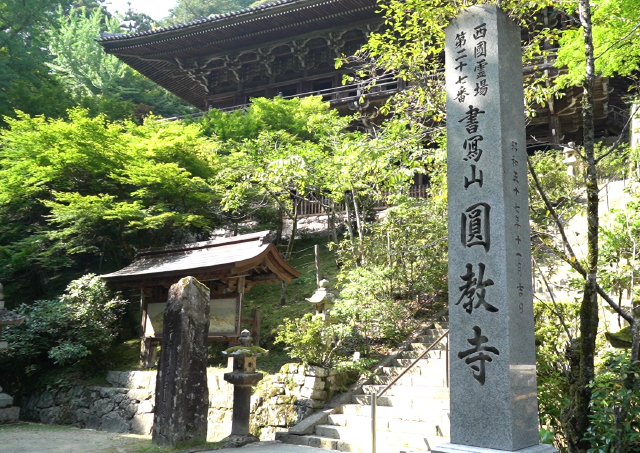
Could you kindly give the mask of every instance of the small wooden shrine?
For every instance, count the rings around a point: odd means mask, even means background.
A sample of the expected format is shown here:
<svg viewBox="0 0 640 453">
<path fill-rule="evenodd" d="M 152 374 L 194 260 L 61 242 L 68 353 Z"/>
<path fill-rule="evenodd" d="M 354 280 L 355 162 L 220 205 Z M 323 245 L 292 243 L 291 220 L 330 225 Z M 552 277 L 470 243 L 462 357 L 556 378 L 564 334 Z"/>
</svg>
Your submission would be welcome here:
<svg viewBox="0 0 640 453">
<path fill-rule="evenodd" d="M 260 315 L 258 310 L 254 310 L 251 318 L 242 318 L 244 294 L 257 284 L 271 282 L 290 282 L 301 274 L 283 260 L 274 245 L 270 243 L 268 230 L 229 238 L 143 250 L 138 253 L 130 265 L 118 271 L 101 276 L 108 284 L 121 286 L 141 288 L 141 326 L 143 337 L 141 360 L 146 367 L 155 364 L 157 344 L 162 340 L 162 321 L 170 286 L 185 276 L 192 276 L 210 288 L 210 323 L 209 340 L 226 340 L 236 342 L 242 329 L 242 322 L 252 323 L 251 334 L 259 342 Z"/>
</svg>

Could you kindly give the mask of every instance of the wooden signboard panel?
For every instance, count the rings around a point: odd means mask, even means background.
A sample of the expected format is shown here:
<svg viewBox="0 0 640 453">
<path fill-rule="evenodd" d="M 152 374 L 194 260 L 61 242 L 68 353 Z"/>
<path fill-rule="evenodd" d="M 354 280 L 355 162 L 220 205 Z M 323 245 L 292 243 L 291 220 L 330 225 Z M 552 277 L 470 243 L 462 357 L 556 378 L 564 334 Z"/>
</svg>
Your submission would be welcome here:
<svg viewBox="0 0 640 453">
<path fill-rule="evenodd" d="M 241 298 L 238 294 L 228 294 L 214 298 L 210 300 L 210 320 L 209 337 L 238 337 L 241 329 L 241 315 L 242 311 Z M 162 338 L 163 320 L 164 313 L 166 306 L 166 302 L 161 303 L 148 303 L 146 312 L 145 327 L 145 338 Z"/>
</svg>

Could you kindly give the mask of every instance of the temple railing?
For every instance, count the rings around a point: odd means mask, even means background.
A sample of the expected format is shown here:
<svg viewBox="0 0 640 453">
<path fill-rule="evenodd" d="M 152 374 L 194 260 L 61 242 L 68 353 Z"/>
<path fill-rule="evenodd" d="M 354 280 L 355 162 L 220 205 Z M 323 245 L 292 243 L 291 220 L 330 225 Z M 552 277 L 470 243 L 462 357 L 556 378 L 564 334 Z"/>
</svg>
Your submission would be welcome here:
<svg viewBox="0 0 640 453">
<path fill-rule="evenodd" d="M 309 199 L 302 200 L 298 208 L 298 215 L 302 216 L 327 215 L 327 209 L 331 202 L 329 198 L 323 195 L 319 196 L 315 196 Z M 424 184 L 414 184 L 409 188 L 408 195 L 413 198 L 428 198 L 428 186 Z M 334 205 L 332 210 L 336 213 L 342 213 L 346 212 L 346 206 L 344 201 Z M 381 200 L 379 200 L 374 203 L 373 209 L 378 210 L 383 210 L 389 207 L 387 203 Z"/>
<path fill-rule="evenodd" d="M 630 114 L 628 111 L 614 105 L 609 105 L 608 110 L 607 122 L 615 126 L 621 131 L 625 132 L 625 128 L 629 123 Z"/>
<path fill-rule="evenodd" d="M 368 80 L 363 83 L 359 83 L 344 85 L 327 89 L 311 91 L 288 96 L 282 96 L 283 99 L 287 99 L 302 98 L 310 96 L 321 96 L 323 101 L 328 102 L 333 106 L 352 102 L 357 103 L 364 97 L 368 98 L 387 97 L 405 88 L 406 84 L 404 81 L 391 77 L 387 77 L 371 83 Z M 158 122 L 163 122 L 187 119 L 197 119 L 204 116 L 207 112 L 197 112 L 197 113 L 160 119 Z M 251 104 L 248 103 L 216 109 L 225 112 L 230 112 L 238 110 L 246 110 Z"/>
</svg>

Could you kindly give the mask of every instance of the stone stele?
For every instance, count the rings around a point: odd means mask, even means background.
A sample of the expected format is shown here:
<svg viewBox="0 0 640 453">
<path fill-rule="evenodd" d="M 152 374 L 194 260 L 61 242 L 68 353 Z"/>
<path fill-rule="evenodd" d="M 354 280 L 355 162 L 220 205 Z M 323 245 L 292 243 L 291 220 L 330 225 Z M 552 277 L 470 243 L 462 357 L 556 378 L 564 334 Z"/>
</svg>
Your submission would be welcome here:
<svg viewBox="0 0 640 453">
<path fill-rule="evenodd" d="M 496 5 L 480 5 L 468 8 L 452 21 L 446 29 L 446 64 L 449 213 L 449 272 L 451 443 L 436 447 L 433 451 L 439 453 L 510 451 L 533 453 L 555 451 L 551 446 L 539 444 L 528 204 L 527 170 L 520 29 Z"/>
<path fill-rule="evenodd" d="M 201 441 L 206 441 L 208 406 L 208 393 L 206 369 L 207 357 L 207 340 L 209 328 L 209 289 L 192 277 L 186 277 L 170 287 L 164 318 L 161 355 L 157 375 L 154 420 L 152 439 L 155 444 L 162 446 L 174 446 L 178 443 Z"/>
</svg>

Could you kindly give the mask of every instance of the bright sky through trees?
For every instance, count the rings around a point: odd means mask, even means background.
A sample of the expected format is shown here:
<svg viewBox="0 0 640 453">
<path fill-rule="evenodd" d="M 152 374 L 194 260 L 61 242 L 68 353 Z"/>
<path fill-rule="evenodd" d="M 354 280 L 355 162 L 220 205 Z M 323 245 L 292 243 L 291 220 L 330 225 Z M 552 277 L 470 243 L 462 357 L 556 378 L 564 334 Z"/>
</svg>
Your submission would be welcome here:
<svg viewBox="0 0 640 453">
<path fill-rule="evenodd" d="M 133 10 L 144 13 L 156 20 L 159 20 L 169 15 L 169 9 L 174 8 L 178 0 L 111 0 L 106 3 L 107 9 L 112 13 L 118 12 L 124 14 L 129 8 L 129 4 Z"/>
</svg>

